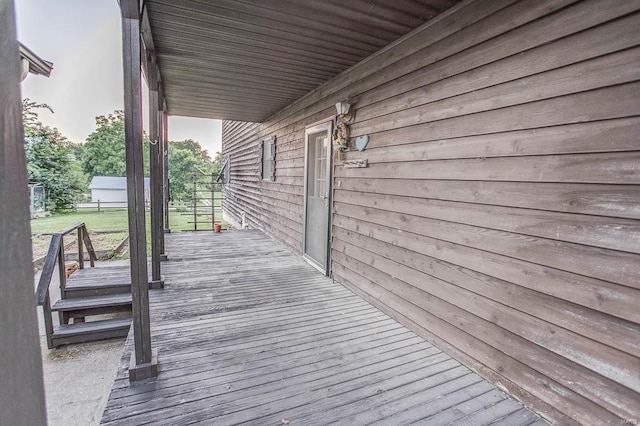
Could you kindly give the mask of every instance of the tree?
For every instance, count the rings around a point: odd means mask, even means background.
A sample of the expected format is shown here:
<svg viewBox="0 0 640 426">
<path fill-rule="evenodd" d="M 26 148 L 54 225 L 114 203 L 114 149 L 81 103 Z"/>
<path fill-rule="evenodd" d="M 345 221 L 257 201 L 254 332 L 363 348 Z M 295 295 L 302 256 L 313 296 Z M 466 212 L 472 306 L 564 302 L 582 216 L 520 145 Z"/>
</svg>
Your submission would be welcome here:
<svg viewBox="0 0 640 426">
<path fill-rule="evenodd" d="M 44 184 L 46 192 L 46 203 L 51 209 L 60 210 L 74 208 L 76 203 L 80 201 L 87 188 L 87 180 L 82 171 L 81 165 L 74 155 L 77 146 L 66 139 L 57 129 L 45 126 L 38 121 L 38 109 L 47 109 L 53 112 L 49 106 L 30 101 L 27 97 L 23 102 L 23 123 L 25 135 L 25 149 L 29 182 Z"/>
<path fill-rule="evenodd" d="M 125 142 L 124 135 L 124 111 L 114 111 L 111 115 L 96 117 L 96 130 L 87 139 L 84 145 L 82 155 L 85 171 L 91 176 L 125 176 L 126 172 Z M 198 142 L 190 139 L 179 141 L 170 141 L 168 146 L 169 166 L 168 164 L 172 196 L 174 200 L 185 201 L 190 200 L 192 192 L 193 173 L 199 169 L 205 173 L 211 173 L 213 163 L 208 153 Z M 145 176 L 149 175 L 149 139 L 144 135 L 144 150 Z"/>
<path fill-rule="evenodd" d="M 172 199 L 179 201 L 190 201 L 192 197 L 192 190 L 194 173 L 199 173 L 210 174 L 214 172 L 213 163 L 207 151 L 203 149 L 197 141 L 189 139 L 181 141 L 170 141 L 168 145 L 168 164 L 170 184 Z"/>
<path fill-rule="evenodd" d="M 41 124 L 39 120 L 38 110 L 45 109 L 52 113 L 54 112 L 49 105 L 32 101 L 28 98 L 22 99 L 22 117 L 23 125 L 25 129 L 34 127 Z"/>
<path fill-rule="evenodd" d="M 217 176 L 220 172 L 222 165 L 223 158 L 221 152 L 216 152 L 216 153 L 213 160 L 211 168 L 213 173 Z"/>
<path fill-rule="evenodd" d="M 173 141 L 169 142 L 176 148 L 190 150 L 196 157 L 201 158 L 204 162 L 209 163 L 212 161 L 207 151 L 203 149 L 199 142 L 189 139 L 180 141 Z"/>
<path fill-rule="evenodd" d="M 125 139 L 124 124 L 124 111 L 117 110 L 107 116 L 100 116 L 96 117 L 96 129 L 87 139 L 84 145 L 83 159 L 84 169 L 90 176 L 126 176 L 126 170 Z M 145 175 L 149 176 L 149 139 L 143 136 L 144 152 Z"/>
</svg>

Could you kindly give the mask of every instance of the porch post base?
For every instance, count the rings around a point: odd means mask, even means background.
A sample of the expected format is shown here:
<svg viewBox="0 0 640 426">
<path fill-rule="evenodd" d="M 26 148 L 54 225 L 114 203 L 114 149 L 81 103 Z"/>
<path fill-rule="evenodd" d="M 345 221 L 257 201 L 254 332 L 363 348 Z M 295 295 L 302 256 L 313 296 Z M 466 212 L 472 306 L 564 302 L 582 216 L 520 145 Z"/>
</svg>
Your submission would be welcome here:
<svg viewBox="0 0 640 426">
<path fill-rule="evenodd" d="M 169 228 L 165 228 L 164 231 L 165 234 L 172 233 L 172 230 Z"/>
<path fill-rule="evenodd" d="M 149 281 L 148 286 L 149 284 L 149 289 L 153 290 L 162 289 L 164 288 L 164 278 L 162 275 L 161 278 L 159 280 L 155 280 Z"/>
<path fill-rule="evenodd" d="M 163 253 L 161 254 L 160 255 L 160 261 L 167 261 L 168 259 L 168 255 L 167 253 Z"/>
<path fill-rule="evenodd" d="M 131 354 L 129 370 L 129 379 L 130 383 L 158 376 L 158 352 L 157 348 L 152 348 L 152 355 L 151 362 L 136 365 L 135 353 Z"/>
</svg>

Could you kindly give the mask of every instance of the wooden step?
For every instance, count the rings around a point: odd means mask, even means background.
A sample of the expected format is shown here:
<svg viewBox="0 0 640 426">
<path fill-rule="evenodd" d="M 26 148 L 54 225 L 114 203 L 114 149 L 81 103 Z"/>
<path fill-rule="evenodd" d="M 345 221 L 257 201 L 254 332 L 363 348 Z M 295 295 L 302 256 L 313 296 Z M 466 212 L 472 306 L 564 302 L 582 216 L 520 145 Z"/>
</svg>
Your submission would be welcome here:
<svg viewBox="0 0 640 426">
<path fill-rule="evenodd" d="M 65 299 L 80 298 L 113 295 L 131 293 L 131 283 L 99 283 L 101 284 L 83 285 L 75 285 L 69 286 L 64 290 L 65 294 Z"/>
<path fill-rule="evenodd" d="M 87 316 L 130 311 L 132 301 L 131 294 L 118 294 L 96 297 L 78 298 L 64 299 L 56 301 L 51 308 L 52 312 L 61 312 L 60 321 L 62 324 L 67 324 L 70 318 L 79 318 L 83 319 Z"/>
<path fill-rule="evenodd" d="M 112 295 L 95 297 L 91 297 L 67 299 L 63 299 L 56 301 L 52 307 L 52 311 L 71 311 L 96 308 L 102 308 L 112 306 L 120 306 L 131 305 L 132 301 L 132 297 L 131 294 L 120 294 L 116 295 Z"/>
<path fill-rule="evenodd" d="M 52 343 L 55 348 L 65 344 L 78 343 L 115 338 L 120 337 L 127 336 L 131 323 L 131 318 L 117 319 L 112 319 L 70 324 L 65 324 L 55 327 L 52 337 Z"/>
<path fill-rule="evenodd" d="M 126 265 L 113 266 L 90 268 L 79 270 L 72 274 L 67 281 L 63 294 L 64 299 L 80 297 L 93 297 L 105 295 L 122 294 L 131 292 L 130 266 Z"/>
</svg>

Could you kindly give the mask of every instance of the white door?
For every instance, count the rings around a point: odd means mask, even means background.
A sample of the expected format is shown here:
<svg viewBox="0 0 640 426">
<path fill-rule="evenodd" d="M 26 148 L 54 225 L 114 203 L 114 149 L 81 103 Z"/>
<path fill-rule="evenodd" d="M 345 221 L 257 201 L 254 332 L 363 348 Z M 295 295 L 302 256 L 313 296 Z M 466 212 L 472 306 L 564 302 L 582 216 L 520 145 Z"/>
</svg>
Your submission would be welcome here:
<svg viewBox="0 0 640 426">
<path fill-rule="evenodd" d="M 327 122 L 306 129 L 305 134 L 305 187 L 303 255 L 311 264 L 324 273 L 328 273 L 329 252 L 328 248 L 329 238 L 329 229 L 331 182 L 331 160 L 332 156 L 331 137 L 331 129 L 332 121 Z"/>
</svg>

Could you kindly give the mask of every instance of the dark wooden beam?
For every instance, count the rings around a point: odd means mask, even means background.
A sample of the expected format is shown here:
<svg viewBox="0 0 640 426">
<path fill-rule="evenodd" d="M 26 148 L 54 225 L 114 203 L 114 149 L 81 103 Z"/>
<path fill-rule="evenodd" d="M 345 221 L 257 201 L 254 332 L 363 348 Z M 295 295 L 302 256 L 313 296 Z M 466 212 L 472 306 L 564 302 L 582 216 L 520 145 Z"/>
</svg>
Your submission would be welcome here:
<svg viewBox="0 0 640 426">
<path fill-rule="evenodd" d="M 130 256 L 133 322 L 135 351 L 132 355 L 129 372 L 130 381 L 139 380 L 157 375 L 157 357 L 151 347 L 148 274 L 147 267 L 144 188 L 143 130 L 142 115 L 140 17 L 139 0 L 121 0 L 123 49 L 124 101 L 125 123 L 126 161 Z"/>
<path fill-rule="evenodd" d="M 147 6 L 147 2 L 143 1 L 140 7 L 141 18 L 140 20 L 141 38 L 144 44 L 145 48 L 149 51 L 156 51 L 155 46 L 153 40 L 148 12 Z"/>
<path fill-rule="evenodd" d="M 147 52 L 153 52 L 156 73 L 158 94 L 157 98 L 158 104 L 158 132 L 160 143 L 159 163 L 161 169 L 160 174 L 162 202 L 162 212 L 161 221 L 163 221 L 163 234 L 170 232 L 168 211 L 169 203 L 168 173 L 167 154 L 167 143 L 168 139 L 166 121 L 166 102 L 163 91 L 162 82 L 162 74 L 157 63 L 157 57 L 155 53 L 155 46 L 152 34 L 149 17 L 148 10 L 144 1 L 140 8 L 141 14 L 140 24 L 141 28 L 141 38 Z M 164 235 L 160 236 L 161 252 L 161 259 L 166 260 L 166 253 L 164 247 Z M 149 71 L 145 69 L 145 74 L 149 80 L 148 75 Z"/>
<path fill-rule="evenodd" d="M 163 117 L 165 113 L 159 108 L 157 119 L 158 117 L 159 143 L 160 183 L 162 213 L 162 229 L 160 241 L 161 241 L 161 260 L 167 260 L 165 244 L 164 230 L 165 220 L 167 213 L 165 209 L 166 208 L 164 200 L 164 162 L 165 158 L 164 154 L 165 148 Z M 159 95 L 161 100 L 161 89 Z"/>
<path fill-rule="evenodd" d="M 0 287 L 0 334 L 2 366 L 0 370 L 0 425 L 26 424 L 33 425 L 46 424 L 46 418 L 41 355 L 36 312 L 29 218 L 28 185 L 21 114 L 20 75 L 21 69 L 18 42 L 16 36 L 15 9 L 13 0 L 2 0 L 0 5 L 0 233 L 2 240 L 0 247 L 0 269 L 2 276 Z"/>
<path fill-rule="evenodd" d="M 152 279 L 149 284 L 151 289 L 160 289 L 164 287 L 164 282 L 161 275 L 161 262 L 163 230 L 163 208 L 161 151 L 161 147 L 159 127 L 159 92 L 158 94 L 159 83 L 155 52 L 151 50 L 146 50 L 147 80 L 149 91 L 149 134 L 151 146 L 149 151 L 150 159 L 150 182 L 151 204 L 151 228 L 152 262 Z"/>
<path fill-rule="evenodd" d="M 164 163 L 166 159 L 164 154 L 165 152 L 166 139 L 164 123 L 164 92 L 160 72 L 158 67 L 158 101 L 157 118 L 159 139 L 159 157 L 158 159 L 160 168 L 159 175 L 159 182 L 160 188 L 162 213 L 161 217 L 160 232 L 161 261 L 164 261 L 168 260 L 165 245 L 165 231 L 164 231 L 167 214 L 167 205 L 165 204 Z"/>
<path fill-rule="evenodd" d="M 163 176 L 165 212 L 165 230 L 164 228 L 165 233 L 171 233 L 169 218 L 170 187 L 168 163 L 169 163 L 168 152 L 169 148 L 168 121 L 169 115 L 167 111 L 166 102 L 163 109 L 163 123 L 162 121 L 163 128 L 164 140 L 163 165 Z"/>
</svg>

